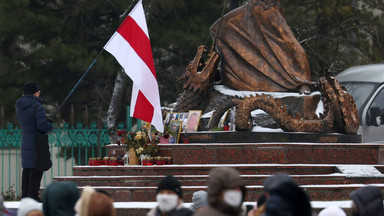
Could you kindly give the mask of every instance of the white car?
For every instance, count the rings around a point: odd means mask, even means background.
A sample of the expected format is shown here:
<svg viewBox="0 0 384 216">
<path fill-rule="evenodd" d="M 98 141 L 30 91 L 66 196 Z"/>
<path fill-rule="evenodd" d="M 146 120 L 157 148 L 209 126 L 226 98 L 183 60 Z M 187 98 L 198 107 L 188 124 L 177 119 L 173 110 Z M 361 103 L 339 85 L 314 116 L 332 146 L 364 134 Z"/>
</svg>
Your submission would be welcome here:
<svg viewBox="0 0 384 216">
<path fill-rule="evenodd" d="M 359 120 L 360 124 L 359 131 L 362 135 L 363 142 L 384 141 L 384 64 L 373 64 L 369 65 L 354 66 L 342 72 L 335 77 L 340 83 L 343 86 L 347 89 L 348 93 L 352 95 L 355 101 L 359 114 Z"/>
</svg>

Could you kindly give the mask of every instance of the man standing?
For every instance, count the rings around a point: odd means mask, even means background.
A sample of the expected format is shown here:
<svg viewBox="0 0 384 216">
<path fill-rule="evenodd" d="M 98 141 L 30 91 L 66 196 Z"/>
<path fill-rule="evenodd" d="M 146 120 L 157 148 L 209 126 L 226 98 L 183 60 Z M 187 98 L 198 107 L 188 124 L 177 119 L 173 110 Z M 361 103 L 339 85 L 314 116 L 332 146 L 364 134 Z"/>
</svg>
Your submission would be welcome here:
<svg viewBox="0 0 384 216">
<path fill-rule="evenodd" d="M 161 180 L 158 186 L 156 198 L 158 205 L 147 213 L 147 216 L 189 216 L 193 215 L 193 211 L 183 206 L 182 193 L 181 185 L 177 179 L 170 175 Z"/>
<path fill-rule="evenodd" d="M 40 202 L 39 194 L 40 184 L 42 178 L 43 172 L 35 169 L 35 144 L 35 134 L 36 130 L 46 133 L 53 129 L 52 123 L 46 118 L 46 114 L 43 106 L 41 103 L 42 99 L 40 97 L 41 87 L 35 81 L 29 81 L 24 84 L 23 92 L 23 96 L 16 101 L 17 117 L 22 129 L 21 157 L 22 159 L 22 198 L 26 197 L 30 197 Z"/>
</svg>

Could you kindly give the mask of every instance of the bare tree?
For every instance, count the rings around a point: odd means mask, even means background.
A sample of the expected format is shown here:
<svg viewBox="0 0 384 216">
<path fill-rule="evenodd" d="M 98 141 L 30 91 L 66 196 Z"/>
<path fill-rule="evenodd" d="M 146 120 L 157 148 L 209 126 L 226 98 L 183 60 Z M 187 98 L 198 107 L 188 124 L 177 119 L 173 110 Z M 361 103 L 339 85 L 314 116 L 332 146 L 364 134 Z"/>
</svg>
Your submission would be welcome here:
<svg viewBox="0 0 384 216">
<path fill-rule="evenodd" d="M 106 118 L 110 140 L 113 144 L 115 140 L 114 136 L 116 129 L 116 120 L 121 110 L 122 104 L 122 98 L 128 82 L 128 77 L 125 73 L 123 69 L 121 69 L 117 74 L 113 91 L 109 107 L 107 113 L 107 120 Z"/>
</svg>

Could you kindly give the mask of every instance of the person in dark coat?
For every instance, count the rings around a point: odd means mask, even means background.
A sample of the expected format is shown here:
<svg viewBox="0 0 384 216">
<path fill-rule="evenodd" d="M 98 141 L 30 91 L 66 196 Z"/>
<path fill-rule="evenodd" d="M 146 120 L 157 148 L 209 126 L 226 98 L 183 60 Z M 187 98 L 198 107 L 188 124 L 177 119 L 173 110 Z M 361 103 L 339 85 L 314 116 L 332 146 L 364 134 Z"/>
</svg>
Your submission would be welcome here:
<svg viewBox="0 0 384 216">
<path fill-rule="evenodd" d="M 287 175 L 282 173 L 283 174 L 277 174 L 268 178 L 264 182 L 264 188 L 267 194 L 267 199 L 265 209 L 265 216 L 312 216 L 312 210 L 309 197 L 307 193 L 295 183 L 291 177 Z"/>
<path fill-rule="evenodd" d="M 382 193 L 380 188 L 375 186 L 367 186 L 358 189 L 352 192 L 350 196 L 353 202 L 352 207 L 352 216 L 373 216 L 371 215 L 380 216 L 384 216 L 383 202 L 383 198 Z"/>
<path fill-rule="evenodd" d="M 189 216 L 193 215 L 193 211 L 188 208 L 184 207 L 184 204 L 182 198 L 182 189 L 180 184 L 178 180 L 171 175 L 168 175 L 160 181 L 157 189 L 156 198 L 158 205 L 147 213 L 146 216 Z"/>
<path fill-rule="evenodd" d="M 208 201 L 209 205 L 205 208 L 200 211 L 195 213 L 194 215 L 199 216 L 235 216 L 246 215 L 242 208 L 242 204 L 244 200 L 246 194 L 246 190 L 245 185 L 241 178 L 240 173 L 236 169 L 228 167 L 219 167 L 211 170 L 209 174 L 208 183 Z"/>
<path fill-rule="evenodd" d="M 79 190 L 76 184 L 72 181 L 60 181 L 58 182 L 54 182 L 47 186 L 43 193 L 42 200 L 43 206 L 44 216 L 73 216 L 76 214 L 75 209 L 75 205 L 79 198 Z"/>
<path fill-rule="evenodd" d="M 53 129 L 52 123 L 46 118 L 46 114 L 43 106 L 41 103 L 42 99 L 40 97 L 41 87 L 35 81 L 29 81 L 24 84 L 23 95 L 16 101 L 17 117 L 22 129 L 21 155 L 23 172 L 22 170 L 22 198 L 26 197 L 30 197 L 40 202 L 39 194 L 40 184 L 42 178 L 43 172 L 35 169 L 35 132 L 37 129 L 46 133 Z"/>
</svg>

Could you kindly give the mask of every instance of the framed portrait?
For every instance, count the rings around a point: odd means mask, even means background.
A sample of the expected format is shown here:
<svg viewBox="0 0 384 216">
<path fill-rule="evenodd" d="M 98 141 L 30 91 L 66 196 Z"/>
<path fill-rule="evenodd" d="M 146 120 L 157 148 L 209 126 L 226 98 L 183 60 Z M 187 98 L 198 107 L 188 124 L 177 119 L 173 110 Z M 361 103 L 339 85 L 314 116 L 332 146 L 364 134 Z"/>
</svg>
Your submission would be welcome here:
<svg viewBox="0 0 384 216">
<path fill-rule="evenodd" d="M 173 120 L 179 120 L 180 114 L 181 113 L 178 113 L 168 112 L 164 121 L 164 126 L 169 127 L 170 127 L 170 121 Z"/>
<path fill-rule="evenodd" d="M 188 117 L 188 112 L 182 112 L 181 114 L 180 112 L 179 119 L 181 122 L 182 120 L 182 130 L 181 130 L 182 132 L 185 131 L 187 121 Z"/>
<path fill-rule="evenodd" d="M 171 120 L 179 120 L 180 113 L 172 113 L 171 118 Z"/>
<path fill-rule="evenodd" d="M 172 135 L 175 139 L 174 143 L 178 143 L 180 136 L 182 125 L 182 121 L 178 120 L 171 120 L 169 125 L 169 129 L 172 133 L 174 135 Z"/>
<path fill-rule="evenodd" d="M 186 125 L 185 132 L 196 132 L 198 129 L 199 124 L 202 113 L 202 111 L 200 110 L 190 110 L 188 114 L 187 124 Z"/>
</svg>

